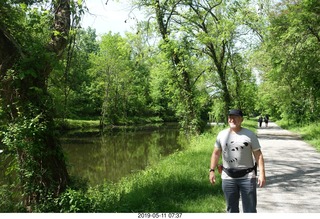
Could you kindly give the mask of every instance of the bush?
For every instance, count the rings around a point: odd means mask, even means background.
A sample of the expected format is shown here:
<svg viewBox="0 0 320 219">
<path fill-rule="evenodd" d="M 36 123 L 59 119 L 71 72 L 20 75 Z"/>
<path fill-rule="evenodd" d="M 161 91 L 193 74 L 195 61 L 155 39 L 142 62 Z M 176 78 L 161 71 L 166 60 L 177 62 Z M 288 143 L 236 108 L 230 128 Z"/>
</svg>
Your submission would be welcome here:
<svg viewBox="0 0 320 219">
<path fill-rule="evenodd" d="M 14 186 L 6 185 L 1 185 L 0 188 L 0 212 L 4 213 L 17 212 L 26 212 L 26 211 L 21 200 L 19 200 L 19 196 L 22 195 L 18 192 L 12 192 L 16 190 L 12 187 Z"/>
</svg>

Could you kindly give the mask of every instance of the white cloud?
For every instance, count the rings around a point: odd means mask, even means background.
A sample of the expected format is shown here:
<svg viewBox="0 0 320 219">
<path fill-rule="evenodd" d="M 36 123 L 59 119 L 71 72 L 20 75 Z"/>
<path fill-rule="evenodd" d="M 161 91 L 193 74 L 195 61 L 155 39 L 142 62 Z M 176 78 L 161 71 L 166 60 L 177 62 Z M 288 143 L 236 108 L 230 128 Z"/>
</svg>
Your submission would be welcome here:
<svg viewBox="0 0 320 219">
<path fill-rule="evenodd" d="M 82 27 L 84 28 L 91 27 L 96 29 L 97 34 L 102 34 L 107 33 L 110 31 L 113 33 L 119 33 L 122 35 L 127 31 L 131 31 L 132 29 L 131 27 L 136 24 L 136 19 L 133 18 L 137 15 L 141 17 L 141 15 L 135 11 L 135 13 L 130 13 L 131 7 L 128 3 L 121 3 L 110 0 L 87 0 L 86 5 L 90 13 L 85 14 L 82 20 Z"/>
</svg>

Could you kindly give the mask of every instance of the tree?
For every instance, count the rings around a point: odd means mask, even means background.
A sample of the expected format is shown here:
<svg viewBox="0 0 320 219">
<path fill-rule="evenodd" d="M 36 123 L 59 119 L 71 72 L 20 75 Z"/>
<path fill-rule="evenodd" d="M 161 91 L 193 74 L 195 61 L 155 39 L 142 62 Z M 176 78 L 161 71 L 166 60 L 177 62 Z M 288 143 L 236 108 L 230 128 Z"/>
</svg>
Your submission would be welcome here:
<svg viewBox="0 0 320 219">
<path fill-rule="evenodd" d="M 136 3 L 139 5 L 151 9 L 156 16 L 157 30 L 160 33 L 161 37 L 160 49 L 164 52 L 171 63 L 171 67 L 170 72 L 172 73 L 171 77 L 173 82 L 173 85 L 179 93 L 178 98 L 178 103 L 176 113 L 180 120 L 183 129 L 187 132 L 199 133 L 200 127 L 199 115 L 196 109 L 197 104 L 195 101 L 194 88 L 191 81 L 192 73 L 188 67 L 189 50 L 184 48 L 190 44 L 185 40 L 173 40 L 177 37 L 171 31 L 170 24 L 174 23 L 173 17 L 176 13 L 177 8 L 180 1 L 168 1 L 162 2 L 158 0 L 152 1 L 144 0 Z"/>
<path fill-rule="evenodd" d="M 57 118 L 71 118 L 75 119 L 92 118 L 97 118 L 100 116 L 101 108 L 101 104 L 97 100 L 100 95 L 93 92 L 95 88 L 91 87 L 92 79 L 88 73 L 88 69 L 92 68 L 89 60 L 90 54 L 95 54 L 99 51 L 98 43 L 96 40 L 96 35 L 95 30 L 88 28 L 87 30 L 79 29 L 73 32 L 73 37 L 69 40 L 67 57 L 59 69 L 57 67 L 51 75 L 49 81 L 49 91 L 53 96 L 53 100 L 56 107 Z"/>
<path fill-rule="evenodd" d="M 50 74 L 60 58 L 62 58 L 66 46 L 71 24 L 70 18 L 71 14 L 71 7 L 76 8 L 67 0 L 58 0 L 50 2 L 52 14 L 49 10 L 40 11 L 37 7 L 28 7 L 35 3 L 39 5 L 43 1 L 31 0 L 20 0 L 15 1 L 0 1 L 0 72 L 1 94 L 3 109 L 7 117 L 8 125 L 3 140 L 8 150 L 15 154 L 18 167 L 18 172 L 25 206 L 32 212 L 32 205 L 45 201 L 48 197 L 57 196 L 65 190 L 69 182 L 69 178 L 63 154 L 54 129 L 53 113 L 54 109 L 47 87 L 47 82 Z"/>
<path fill-rule="evenodd" d="M 203 52 L 209 59 L 211 63 L 210 74 L 212 79 L 210 81 L 214 94 L 221 93 L 218 97 L 222 99 L 223 103 L 221 104 L 222 108 L 220 112 L 226 118 L 227 113 L 230 108 L 239 108 L 248 113 L 252 111 L 254 103 L 255 83 L 251 70 L 247 68 L 247 61 L 245 57 L 246 47 L 248 48 L 256 42 L 252 40 L 255 39 L 254 31 L 251 27 L 253 22 L 249 23 L 247 17 L 252 15 L 251 9 L 248 4 L 248 1 L 213 1 L 207 0 L 198 2 L 190 1 L 186 1 L 186 5 L 190 9 L 181 14 L 183 20 L 179 23 L 183 24 L 184 28 L 195 41 L 198 46 L 199 56 Z M 252 42 L 246 42 L 249 36 Z"/>
<path fill-rule="evenodd" d="M 133 37 L 124 38 L 117 34 L 112 34 L 111 32 L 103 36 L 99 45 L 100 49 L 98 53 L 91 56 L 92 68 L 90 68 L 90 74 L 93 79 L 93 86 L 97 88 L 100 95 L 102 94 L 102 119 L 104 124 L 110 124 L 114 125 L 125 124 L 132 122 L 140 122 L 141 118 L 146 116 L 151 113 L 148 109 L 150 101 L 149 94 L 149 71 L 140 56 L 142 55 L 137 43 Z"/>
<path fill-rule="evenodd" d="M 320 2 L 311 0 L 302 0 L 298 1 L 288 0 L 278 4 L 276 8 L 269 16 L 270 22 L 269 32 L 263 45 L 267 54 L 265 57 L 270 57 L 266 59 L 271 64 L 272 68 L 265 72 L 264 77 L 266 85 L 264 88 L 267 89 L 264 93 L 272 93 L 276 96 L 274 104 L 279 111 L 274 114 L 279 118 L 286 118 L 297 123 L 303 123 L 317 120 L 317 115 L 319 112 L 319 90 L 320 80 L 318 76 L 319 68 L 319 10 Z"/>
<path fill-rule="evenodd" d="M 211 96 L 222 101 L 220 112 L 226 119 L 227 111 L 232 107 L 245 107 L 243 110 L 251 111 L 254 107 L 247 107 L 242 103 L 244 99 L 251 96 L 254 91 L 253 87 L 243 85 L 252 83 L 252 74 L 250 69 L 245 68 L 246 63 L 245 52 L 241 47 L 250 46 L 250 44 L 257 43 L 256 36 L 261 37 L 262 32 L 259 28 L 259 23 L 254 20 L 258 17 L 252 12 L 252 8 L 247 0 L 239 1 L 214 1 L 210 0 L 198 1 L 180 0 L 160 2 L 160 1 L 141 0 L 135 1 L 137 5 L 154 10 L 156 15 L 156 21 L 158 25 L 158 29 L 163 39 L 161 48 L 166 51 L 176 69 L 174 72 L 179 72 L 181 77 L 179 90 L 182 95 L 184 90 L 186 96 L 181 95 L 180 102 L 189 98 L 191 101 L 186 101 L 194 109 L 198 107 L 195 94 L 196 90 L 193 86 L 202 76 L 211 79 L 206 82 L 211 89 L 208 92 L 215 95 Z M 189 68 L 195 63 L 188 64 L 188 61 L 193 59 L 194 56 L 196 61 L 204 64 L 202 68 L 194 69 Z M 232 94 L 234 89 L 248 92 L 241 92 L 236 95 Z M 193 118 L 197 118 L 198 112 L 193 109 Z M 239 56 L 243 57 L 241 62 L 238 62 Z M 244 67 L 236 68 L 234 67 L 239 64 Z M 253 42 L 248 41 L 249 36 Z M 188 81 L 185 85 L 182 84 Z"/>
</svg>

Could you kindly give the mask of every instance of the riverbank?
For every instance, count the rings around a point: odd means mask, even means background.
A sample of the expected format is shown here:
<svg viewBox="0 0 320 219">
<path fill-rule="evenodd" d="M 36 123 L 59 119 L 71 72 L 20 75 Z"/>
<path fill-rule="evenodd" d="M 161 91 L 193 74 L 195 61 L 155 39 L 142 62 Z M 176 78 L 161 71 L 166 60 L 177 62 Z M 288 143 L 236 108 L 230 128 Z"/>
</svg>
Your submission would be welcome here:
<svg viewBox="0 0 320 219">
<path fill-rule="evenodd" d="M 111 212 L 109 213 L 120 212 L 124 213 L 131 212 L 177 212 L 200 213 L 220 213 L 225 212 L 225 202 L 222 191 L 220 177 L 217 177 L 217 185 L 211 186 L 208 180 L 208 167 L 211 154 L 217 132 L 225 127 L 217 126 L 204 134 L 192 139 L 189 147 L 182 151 L 175 153 L 168 157 L 161 160 L 158 164 L 149 167 L 145 170 L 124 178 L 119 183 L 111 184 L 106 183 L 96 187 L 92 187 L 87 190 L 81 190 L 69 189 L 59 198 L 39 209 L 40 212 Z M 299 147 L 294 150 L 288 150 L 288 148 L 283 148 L 284 143 L 288 143 L 288 139 L 283 137 L 284 135 L 280 133 L 281 146 L 274 143 L 265 143 L 263 138 L 261 140 L 266 159 L 267 183 L 266 188 L 259 188 L 258 195 L 258 212 L 309 212 L 310 209 L 305 204 L 303 208 L 296 207 L 301 202 L 307 202 L 305 196 L 301 196 L 300 189 L 306 191 L 304 184 L 308 183 L 304 179 L 303 184 L 295 182 L 300 182 L 305 176 L 306 171 L 311 168 L 305 167 L 300 170 L 303 165 L 299 163 L 298 172 L 288 175 L 288 173 L 283 173 L 283 162 L 286 163 L 286 167 L 293 169 L 294 164 L 287 163 L 288 159 L 295 159 L 296 153 Z M 245 120 L 244 126 L 256 132 L 257 122 L 253 121 Z M 311 172 L 306 172 L 312 177 L 309 181 L 314 184 L 313 179 L 317 178 L 318 170 L 313 169 Z M 284 161 L 282 156 L 289 151 L 293 153 Z M 276 141 L 276 135 L 272 134 L 266 140 Z M 310 186 L 311 194 L 315 194 L 315 187 Z M 277 194 L 285 194 L 289 197 L 284 199 Z M 270 124 L 270 128 L 264 131 L 274 131 Z M 290 193 L 290 191 L 294 191 L 295 185 L 298 192 Z M 301 157 L 299 155 L 295 161 L 296 164 Z M 275 163 L 276 156 L 279 156 L 279 161 Z M 260 131 L 259 138 L 264 137 Z M 292 199 L 293 194 L 298 196 Z M 271 151 L 276 154 L 270 155 Z M 312 203 L 314 198 L 309 199 Z M 291 200 L 290 204 L 286 200 Z M 282 147 L 284 153 L 280 150 Z M 268 198 L 271 193 L 273 195 Z"/>
<path fill-rule="evenodd" d="M 178 122 L 164 122 L 161 120 L 151 117 L 153 118 L 145 119 L 138 122 L 140 123 L 134 123 L 129 121 L 127 124 L 113 125 L 106 125 L 105 123 L 103 126 L 100 120 L 88 120 L 62 119 L 57 119 L 55 120 L 56 126 L 58 130 L 67 131 L 73 130 L 90 129 L 102 129 L 100 128 L 109 129 L 116 129 L 120 130 L 125 129 L 133 129 L 137 127 L 158 127 L 162 125 L 164 123 L 174 123 L 178 124 Z"/>
<path fill-rule="evenodd" d="M 221 183 L 218 179 L 217 185 L 212 187 L 208 180 L 208 169 L 216 132 L 223 127 L 213 128 L 205 134 L 191 140 L 191 146 L 182 151 L 173 154 L 159 161 L 158 164 L 151 166 L 144 170 L 124 178 L 119 182 L 114 184 L 108 183 L 95 187 L 91 187 L 87 191 L 70 189 L 60 197 L 49 204 L 40 208 L 42 212 L 54 211 L 55 212 L 224 212 L 225 209 L 224 200 L 221 188 Z"/>
<path fill-rule="evenodd" d="M 214 142 L 217 134 L 225 126 L 217 126 L 209 129 L 206 133 L 192 139 L 189 147 L 182 151 L 177 152 L 161 160 L 156 164 L 148 167 L 146 170 L 136 173 L 124 178 L 117 183 L 103 183 L 99 186 L 89 188 L 79 179 L 75 181 L 73 186 L 69 189 L 57 199 L 50 200 L 44 205 L 34 209 L 34 212 L 107 212 L 161 212 L 218 213 L 225 212 L 225 202 L 222 191 L 220 178 L 218 175 L 216 185 L 212 186 L 209 182 L 208 177 L 208 170 Z M 245 127 L 255 131 L 257 124 L 255 121 L 245 120 L 244 125 Z M 1 212 L 6 212 L 10 208 L 6 208 Z M 8 198 L 6 198 L 6 204 L 7 204 Z"/>
<path fill-rule="evenodd" d="M 117 183 L 105 183 L 101 182 L 101 185 L 94 187 L 87 187 L 81 180 L 77 181 L 63 194 L 59 198 L 48 201 L 45 205 L 37 207 L 33 212 L 112 212 L 183 212 L 196 213 L 209 212 L 216 213 L 225 212 L 225 203 L 222 190 L 220 177 L 218 175 L 216 185 L 212 186 L 209 182 L 208 177 L 208 170 L 212 151 L 217 132 L 226 127 L 222 126 L 212 127 L 205 133 L 200 136 L 192 138 L 188 147 L 182 151 L 177 152 L 165 158 L 161 159 L 158 163 L 148 167 L 146 170 L 135 173 L 122 179 Z M 256 121 L 245 120 L 244 126 L 250 129 L 256 129 Z"/>
<path fill-rule="evenodd" d="M 217 132 L 225 127 L 223 126 L 218 126 L 211 129 L 204 134 L 200 136 L 193 138 L 189 147 L 182 151 L 173 154 L 166 158 L 162 159 L 156 164 L 147 168 L 147 169 L 124 178 L 119 183 L 103 183 L 99 186 L 87 188 L 81 181 L 76 181 L 73 186 L 57 199 L 51 200 L 43 206 L 39 206 L 34 212 L 125 212 L 187 212 L 192 213 L 225 212 L 225 203 L 221 187 L 220 177 L 217 177 L 217 184 L 212 187 L 208 180 L 208 169 L 213 146 Z M 276 155 L 268 155 L 267 149 L 272 145 L 278 149 L 271 150 L 282 157 L 283 154 L 279 149 L 284 145 L 278 146 L 273 144 L 265 144 L 261 138 L 266 158 L 266 165 L 272 165 L 267 167 L 268 185 L 266 188 L 259 189 L 258 193 L 259 197 L 259 212 L 266 212 L 268 211 L 261 200 L 268 200 L 264 198 L 270 194 L 280 194 L 277 192 L 264 193 L 274 188 L 279 188 L 275 184 L 277 177 L 269 177 L 275 172 L 272 168 L 277 166 L 270 162 Z M 245 120 L 244 126 L 256 132 L 257 125 L 256 121 Z M 5 212 L 10 208 L 2 209 L 0 207 L 1 212 Z M 3 200 L 8 204 L 8 199 L 3 196 Z M 279 178 L 281 182 L 288 182 L 282 178 Z M 267 139 L 274 139 L 274 134 Z M 295 181 L 290 178 L 291 185 Z M 274 202 L 271 198 L 269 204 Z M 284 190 L 288 187 L 285 183 Z M 270 128 L 265 131 L 274 130 Z M 282 161 L 283 157 L 278 158 Z"/>
<path fill-rule="evenodd" d="M 101 128 L 100 127 L 100 121 L 98 120 L 82 120 L 64 119 L 65 120 L 60 119 L 56 119 L 55 122 L 58 130 L 73 130 L 88 129 L 92 128 L 97 129 Z"/>
<path fill-rule="evenodd" d="M 191 213 L 198 212 L 212 212 L 216 213 L 225 212 L 225 203 L 222 190 L 220 177 L 217 177 L 217 182 L 214 187 L 209 183 L 208 176 L 208 171 L 212 150 L 217 133 L 226 127 L 222 126 L 211 127 L 205 134 L 191 139 L 190 146 L 184 150 L 175 153 L 161 160 L 156 164 L 144 170 L 124 178 L 117 183 L 105 183 L 99 186 L 89 188 L 87 191 L 70 189 L 57 199 L 51 204 L 45 206 L 40 210 L 46 212 L 50 211 L 59 212 L 164 212 L 187 212 Z M 250 129 L 256 129 L 256 122 L 247 120 L 243 125 Z"/>
</svg>

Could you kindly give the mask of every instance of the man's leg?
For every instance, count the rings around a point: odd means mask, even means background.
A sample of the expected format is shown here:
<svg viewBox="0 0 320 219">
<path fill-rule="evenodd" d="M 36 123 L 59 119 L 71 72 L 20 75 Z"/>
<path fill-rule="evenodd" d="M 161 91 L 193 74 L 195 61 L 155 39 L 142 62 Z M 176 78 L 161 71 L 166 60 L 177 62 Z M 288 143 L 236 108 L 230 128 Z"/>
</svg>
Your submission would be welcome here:
<svg viewBox="0 0 320 219">
<path fill-rule="evenodd" d="M 257 212 L 256 208 L 257 204 L 257 200 L 256 183 L 256 178 L 251 178 L 253 179 L 241 179 L 239 183 L 242 201 L 243 211 L 245 213 L 255 213 Z"/>
<path fill-rule="evenodd" d="M 239 188 L 236 182 L 236 180 L 230 179 L 223 179 L 222 182 L 222 187 L 224 194 L 226 202 L 227 208 L 227 212 L 230 213 L 239 213 L 239 201 L 240 197 Z"/>
</svg>

